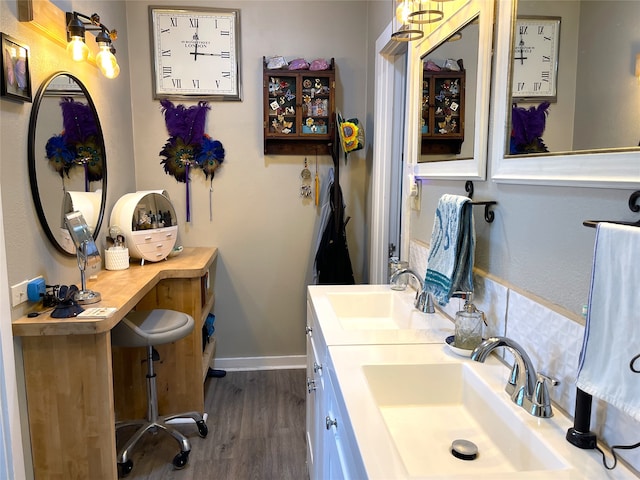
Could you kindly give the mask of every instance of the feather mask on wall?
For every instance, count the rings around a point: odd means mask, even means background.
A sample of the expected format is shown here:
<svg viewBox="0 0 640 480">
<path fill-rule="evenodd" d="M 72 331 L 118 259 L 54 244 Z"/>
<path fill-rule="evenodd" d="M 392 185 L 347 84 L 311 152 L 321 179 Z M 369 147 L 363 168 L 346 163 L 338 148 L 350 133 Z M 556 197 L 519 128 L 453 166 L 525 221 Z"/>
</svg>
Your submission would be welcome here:
<svg viewBox="0 0 640 480">
<path fill-rule="evenodd" d="M 160 152 L 161 160 L 165 173 L 174 176 L 177 181 L 186 184 L 187 221 L 190 221 L 190 205 L 189 196 L 190 172 L 193 168 L 202 170 L 207 180 L 213 181 L 215 171 L 224 161 L 225 153 L 221 142 L 214 140 L 204 132 L 207 112 L 210 108 L 207 102 L 200 102 L 196 105 L 188 107 L 181 105 L 175 106 L 170 100 L 161 100 L 162 112 L 170 136 Z"/>
<path fill-rule="evenodd" d="M 69 97 L 65 97 L 60 101 L 63 123 L 63 130 L 60 134 L 52 136 L 47 142 L 45 147 L 46 157 L 53 170 L 59 174 L 61 178 L 68 177 L 71 170 L 77 166 L 83 166 L 85 177 L 85 191 L 90 191 L 89 183 L 93 181 L 100 181 L 103 177 L 103 154 L 98 127 L 93 111 L 89 105 L 75 101 Z"/>
</svg>

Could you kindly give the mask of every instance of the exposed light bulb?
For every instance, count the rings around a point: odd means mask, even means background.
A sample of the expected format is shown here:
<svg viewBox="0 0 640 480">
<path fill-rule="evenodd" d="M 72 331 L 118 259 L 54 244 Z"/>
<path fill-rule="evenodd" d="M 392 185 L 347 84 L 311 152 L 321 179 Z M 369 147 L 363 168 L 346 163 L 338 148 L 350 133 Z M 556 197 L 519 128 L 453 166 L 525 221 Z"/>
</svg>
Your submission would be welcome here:
<svg viewBox="0 0 640 480">
<path fill-rule="evenodd" d="M 120 69 L 117 63 L 117 59 L 110 50 L 110 45 L 106 43 L 100 43 L 100 50 L 96 56 L 96 63 L 98 67 L 104 76 L 110 79 L 116 78 L 120 74 Z"/>
<path fill-rule="evenodd" d="M 71 57 L 75 61 L 79 62 L 86 61 L 89 55 L 89 47 L 85 43 L 83 38 L 79 36 L 72 36 L 70 41 L 67 46 L 67 52 Z"/>
<path fill-rule="evenodd" d="M 396 8 L 396 17 L 397 21 L 401 24 L 407 24 L 409 16 L 413 11 L 412 0 L 400 0 Z"/>
</svg>

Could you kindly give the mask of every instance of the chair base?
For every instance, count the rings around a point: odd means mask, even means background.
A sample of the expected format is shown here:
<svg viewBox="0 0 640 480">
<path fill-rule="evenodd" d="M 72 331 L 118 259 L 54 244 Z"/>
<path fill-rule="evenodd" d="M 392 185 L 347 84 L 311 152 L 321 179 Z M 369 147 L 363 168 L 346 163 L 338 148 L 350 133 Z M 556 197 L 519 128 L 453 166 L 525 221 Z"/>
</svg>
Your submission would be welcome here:
<svg viewBox="0 0 640 480">
<path fill-rule="evenodd" d="M 133 469 L 133 463 L 130 457 L 131 451 L 146 432 L 155 433 L 159 430 L 163 430 L 174 438 L 180 446 L 180 451 L 173 460 L 173 465 L 178 469 L 183 468 L 187 463 L 191 447 L 190 443 L 187 437 L 166 422 L 176 419 L 190 419 L 194 421 L 198 429 L 199 435 L 204 438 L 208 433 L 208 428 L 202 415 L 194 411 L 162 416 L 158 415 L 158 405 L 156 381 L 156 376 L 154 371 L 153 362 L 157 355 L 152 346 L 147 346 L 147 374 L 146 378 L 147 388 L 147 418 L 121 421 L 116 422 L 115 427 L 116 431 L 125 427 L 134 426 L 138 427 L 136 431 L 119 451 L 117 457 L 119 476 L 124 477 Z"/>
</svg>

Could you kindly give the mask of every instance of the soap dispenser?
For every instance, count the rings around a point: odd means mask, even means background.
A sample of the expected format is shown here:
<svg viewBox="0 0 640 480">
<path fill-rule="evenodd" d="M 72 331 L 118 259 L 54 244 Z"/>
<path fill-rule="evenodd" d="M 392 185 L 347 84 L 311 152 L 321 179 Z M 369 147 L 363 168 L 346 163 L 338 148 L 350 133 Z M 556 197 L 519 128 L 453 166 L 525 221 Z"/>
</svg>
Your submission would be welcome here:
<svg viewBox="0 0 640 480">
<path fill-rule="evenodd" d="M 465 303 L 463 310 L 456 312 L 455 323 L 454 345 L 458 348 L 468 350 L 473 350 L 482 342 L 482 338 L 484 319 L 484 313 L 478 310 L 472 302 L 472 292 L 467 292 L 465 296 Z"/>
</svg>

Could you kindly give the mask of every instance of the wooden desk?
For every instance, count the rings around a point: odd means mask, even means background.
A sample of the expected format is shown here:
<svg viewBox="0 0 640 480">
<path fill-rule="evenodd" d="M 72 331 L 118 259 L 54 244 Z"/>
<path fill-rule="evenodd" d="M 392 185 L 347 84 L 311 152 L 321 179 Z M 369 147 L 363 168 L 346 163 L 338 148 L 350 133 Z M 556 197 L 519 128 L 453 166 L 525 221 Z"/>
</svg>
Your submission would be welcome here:
<svg viewBox="0 0 640 480">
<path fill-rule="evenodd" d="M 202 325 L 214 303 L 212 266 L 217 256 L 217 249 L 212 248 L 187 248 L 179 255 L 162 262 L 133 265 L 128 270 L 100 272 L 97 280 L 87 282 L 87 288 L 101 293 L 102 301 L 92 306 L 117 307 L 116 313 L 108 319 L 55 319 L 45 315 L 33 318 L 23 317 L 12 323 L 14 336 L 21 336 L 33 463 L 36 479 L 58 480 L 117 479 L 115 432 L 115 419 L 146 418 L 145 349 L 111 348 L 110 330 L 132 309 L 168 308 L 188 313 L 196 320 L 196 326 L 190 335 L 174 343 L 158 346 L 161 361 L 156 363 L 160 414 L 204 410 L 204 380 L 216 344 L 211 342 L 202 355 Z"/>
</svg>

